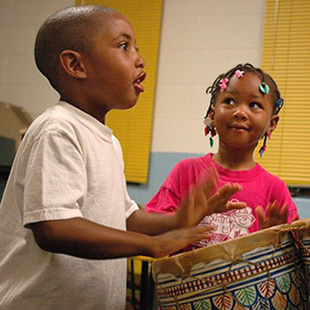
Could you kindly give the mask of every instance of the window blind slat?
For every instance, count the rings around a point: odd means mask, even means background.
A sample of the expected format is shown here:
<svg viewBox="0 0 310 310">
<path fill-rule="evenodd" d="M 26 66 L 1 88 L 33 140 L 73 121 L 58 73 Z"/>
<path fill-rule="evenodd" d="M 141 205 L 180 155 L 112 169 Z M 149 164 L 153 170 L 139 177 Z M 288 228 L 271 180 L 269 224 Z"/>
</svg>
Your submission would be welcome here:
<svg viewBox="0 0 310 310">
<path fill-rule="evenodd" d="M 310 0 L 267 0 L 266 5 L 263 54 L 262 59 L 262 66 L 264 70 L 272 75 L 278 84 L 281 93 L 285 101 L 284 107 L 280 113 L 280 120 L 271 140 L 267 144 L 267 151 L 263 159 L 257 159 L 266 169 L 282 178 L 288 185 L 301 186 L 310 186 L 310 145 L 309 141 L 310 133 L 310 105 L 308 101 L 310 85 Z"/>
</svg>

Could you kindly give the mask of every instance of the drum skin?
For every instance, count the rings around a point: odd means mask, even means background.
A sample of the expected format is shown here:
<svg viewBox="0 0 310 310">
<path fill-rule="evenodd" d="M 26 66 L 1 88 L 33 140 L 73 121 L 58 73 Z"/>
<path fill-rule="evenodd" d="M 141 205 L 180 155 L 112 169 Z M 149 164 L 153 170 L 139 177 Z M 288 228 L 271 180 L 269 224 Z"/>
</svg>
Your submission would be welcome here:
<svg viewBox="0 0 310 310">
<path fill-rule="evenodd" d="M 218 309 L 222 310 L 239 309 L 254 309 L 258 310 L 275 309 L 298 309 L 303 310 L 310 309 L 308 291 L 303 263 L 300 253 L 289 225 L 282 225 L 264 230 L 239 238 L 192 251 L 161 259 L 153 263 L 153 277 L 155 282 L 158 302 L 162 310 L 191 309 L 200 310 Z"/>
</svg>

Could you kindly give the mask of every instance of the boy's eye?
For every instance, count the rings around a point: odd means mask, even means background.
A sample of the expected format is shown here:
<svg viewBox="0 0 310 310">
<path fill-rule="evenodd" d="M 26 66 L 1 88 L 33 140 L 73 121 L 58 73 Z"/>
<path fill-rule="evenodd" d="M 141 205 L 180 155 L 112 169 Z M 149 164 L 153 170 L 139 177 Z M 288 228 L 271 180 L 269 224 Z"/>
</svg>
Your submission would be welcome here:
<svg viewBox="0 0 310 310">
<path fill-rule="evenodd" d="M 252 108 L 257 109 L 258 109 L 262 108 L 261 104 L 256 102 L 251 102 L 249 106 Z"/>
<path fill-rule="evenodd" d="M 129 47 L 129 43 L 127 42 L 125 42 L 121 44 L 120 43 L 119 47 L 125 50 L 126 51 L 127 51 Z"/>
</svg>

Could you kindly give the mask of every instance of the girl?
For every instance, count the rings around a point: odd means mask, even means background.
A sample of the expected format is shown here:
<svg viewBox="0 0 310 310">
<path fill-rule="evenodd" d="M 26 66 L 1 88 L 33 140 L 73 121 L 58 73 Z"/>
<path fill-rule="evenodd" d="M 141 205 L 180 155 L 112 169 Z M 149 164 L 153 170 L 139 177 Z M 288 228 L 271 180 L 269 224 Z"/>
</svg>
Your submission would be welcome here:
<svg viewBox="0 0 310 310">
<path fill-rule="evenodd" d="M 269 173 L 252 158 L 259 141 L 262 137 L 264 142 L 259 152 L 262 157 L 266 149 L 267 138 L 271 138 L 271 134 L 276 128 L 279 118 L 278 113 L 283 105 L 283 101 L 275 81 L 266 73 L 250 64 L 240 64 L 216 78 L 212 86 L 208 87 L 206 92 L 211 94 L 210 104 L 205 117 L 205 134 L 210 136 L 210 145 L 213 146 L 213 138 L 217 133 L 219 137 L 219 148 L 216 154 L 209 153 L 205 157 L 186 159 L 177 164 L 171 172 L 158 192 L 145 207 L 148 212 L 174 213 L 191 184 L 196 183 L 211 165 L 215 167 L 219 175 L 218 188 L 227 182 L 238 183 L 244 188 L 231 197 L 232 202 L 245 202 L 248 207 L 240 210 L 232 210 L 221 214 L 215 213 L 204 218 L 201 223 L 214 226 L 214 230 L 209 240 L 205 240 L 195 245 L 199 247 L 245 235 L 258 230 L 298 219 L 297 209 L 284 182 L 277 177 Z"/>
</svg>

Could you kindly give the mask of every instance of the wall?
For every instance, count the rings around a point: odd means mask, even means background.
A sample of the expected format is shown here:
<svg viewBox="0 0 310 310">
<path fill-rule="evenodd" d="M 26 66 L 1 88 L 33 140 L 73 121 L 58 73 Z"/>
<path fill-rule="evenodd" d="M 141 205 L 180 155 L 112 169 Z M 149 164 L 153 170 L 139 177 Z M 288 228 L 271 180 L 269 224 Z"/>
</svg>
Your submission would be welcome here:
<svg viewBox="0 0 310 310">
<path fill-rule="evenodd" d="M 205 90 L 215 79 L 221 73 L 226 71 L 238 63 L 250 62 L 256 65 L 260 65 L 263 34 L 264 12 L 265 0 L 169 0 L 165 1 L 157 87 L 155 107 L 154 128 L 152 147 L 152 152 L 206 153 L 206 148 L 202 120 L 206 110 L 209 98 L 205 95 Z"/>
<path fill-rule="evenodd" d="M 263 32 L 265 0 L 165 0 L 156 92 L 149 181 L 147 185 L 129 185 L 129 191 L 133 198 L 143 204 L 151 198 L 174 165 L 181 159 L 192 156 L 198 156 L 207 153 L 210 149 L 204 136 L 202 120 L 209 100 L 205 94 L 205 90 L 219 74 L 239 63 L 248 62 L 260 66 Z M 47 107 L 58 100 L 58 95 L 36 69 L 33 58 L 33 50 L 35 35 L 39 27 L 46 17 L 56 10 L 74 4 L 73 0 L 9 0 L 0 2 L 0 100 L 23 106 L 34 118 Z M 296 199 L 303 212 L 303 217 L 310 216 L 307 208 L 310 204 L 308 199 Z M 214 149 L 218 148 L 216 142 Z"/>
<path fill-rule="evenodd" d="M 74 0 L 55 0 L 51 1 L 47 0 L 2 0 L 0 3 L 0 92 L 0 100 L 6 102 L 25 107 L 33 118 L 42 112 L 47 107 L 58 100 L 59 96 L 49 85 L 47 81 L 39 72 L 36 68 L 34 61 L 34 43 L 36 34 L 40 26 L 47 17 L 59 8 L 65 7 L 73 4 Z"/>
</svg>

